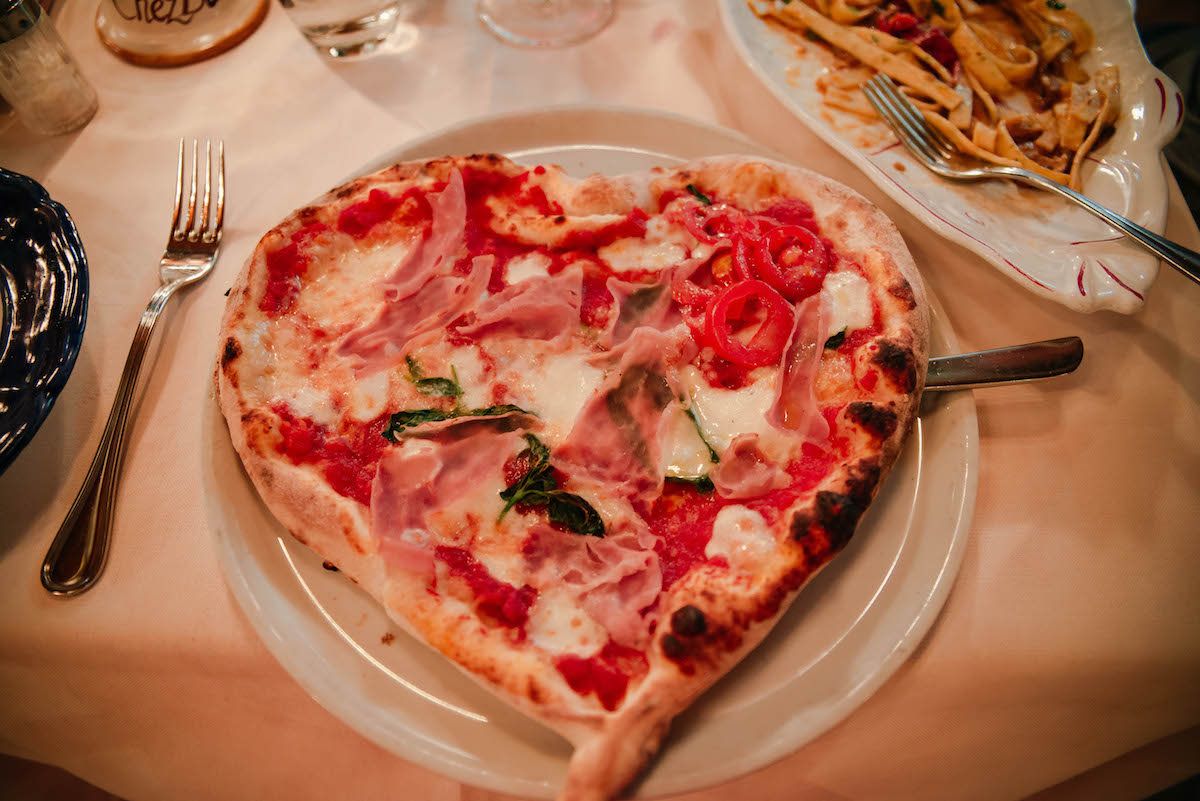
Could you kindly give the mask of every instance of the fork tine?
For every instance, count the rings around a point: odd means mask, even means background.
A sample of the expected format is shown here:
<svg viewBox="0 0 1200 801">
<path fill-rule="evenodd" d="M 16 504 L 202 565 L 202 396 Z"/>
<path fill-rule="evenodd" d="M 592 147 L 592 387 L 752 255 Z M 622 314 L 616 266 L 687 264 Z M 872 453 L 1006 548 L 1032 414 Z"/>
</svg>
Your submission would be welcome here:
<svg viewBox="0 0 1200 801">
<path fill-rule="evenodd" d="M 206 153 L 204 175 L 204 183 L 202 199 L 200 207 L 200 218 L 193 231 L 193 235 L 202 235 L 208 227 L 210 214 L 209 210 L 211 193 L 211 163 L 212 159 L 211 146 L 211 141 L 206 140 Z"/>
<path fill-rule="evenodd" d="M 219 241 L 222 231 L 225 200 L 225 165 L 223 140 L 218 141 L 218 165 L 216 207 L 213 225 L 211 231 L 206 231 L 205 236 L 206 241 Z"/>
<path fill-rule="evenodd" d="M 891 101 L 880 92 L 876 86 L 868 84 L 863 87 L 864 94 L 872 105 L 897 136 L 900 141 L 912 155 L 921 161 L 928 163 L 936 162 L 938 158 L 937 152 L 914 130 L 906 119 L 898 115 Z"/>
<path fill-rule="evenodd" d="M 184 149 L 184 138 L 181 137 L 179 143 L 179 150 L 177 168 L 176 184 L 174 200 L 173 216 L 171 228 L 172 232 L 172 238 L 177 237 L 180 231 L 179 225 L 182 206 L 184 160 L 185 156 Z"/>
<path fill-rule="evenodd" d="M 944 156 L 951 156 L 957 153 L 957 148 L 939 131 L 930 125 L 920 110 L 899 89 L 887 76 L 877 75 L 873 80 L 885 95 L 891 99 L 893 104 L 905 118 L 909 120 L 917 131 L 924 134 L 923 138 L 939 149 Z"/>
<path fill-rule="evenodd" d="M 191 180 L 190 184 L 188 205 L 186 217 L 180 231 L 181 236 L 185 236 L 189 239 L 195 239 L 191 229 L 195 217 L 197 194 L 198 171 L 197 156 L 197 141 L 193 138 Z"/>
</svg>

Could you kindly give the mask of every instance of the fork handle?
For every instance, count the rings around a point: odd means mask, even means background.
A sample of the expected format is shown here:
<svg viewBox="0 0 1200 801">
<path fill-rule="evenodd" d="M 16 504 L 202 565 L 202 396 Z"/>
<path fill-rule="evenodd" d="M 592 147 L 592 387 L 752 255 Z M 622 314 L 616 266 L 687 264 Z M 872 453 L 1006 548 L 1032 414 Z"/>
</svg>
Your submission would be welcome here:
<svg viewBox="0 0 1200 801">
<path fill-rule="evenodd" d="M 1058 194 L 1078 204 L 1139 243 L 1195 282 L 1200 284 L 1200 254 L 1156 234 L 1065 186 L 1028 170 L 1009 168 L 1000 168 L 1000 172 L 1015 179 Z"/>
<path fill-rule="evenodd" d="M 88 590 L 102 573 L 106 564 L 123 454 L 126 425 L 139 374 L 155 323 L 179 283 L 162 284 L 154 293 L 140 320 L 127 357 L 114 402 L 98 447 L 82 486 L 47 553 L 41 569 L 41 581 L 46 590 L 57 596 L 73 596 Z"/>
</svg>

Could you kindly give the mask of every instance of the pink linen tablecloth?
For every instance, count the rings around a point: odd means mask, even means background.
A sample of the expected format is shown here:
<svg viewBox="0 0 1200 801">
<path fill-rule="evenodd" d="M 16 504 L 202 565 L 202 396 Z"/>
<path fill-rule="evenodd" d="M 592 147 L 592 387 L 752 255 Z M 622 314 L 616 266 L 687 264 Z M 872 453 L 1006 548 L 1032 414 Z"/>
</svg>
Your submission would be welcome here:
<svg viewBox="0 0 1200 801">
<path fill-rule="evenodd" d="M 276 6 L 247 42 L 208 63 L 158 72 L 124 64 L 104 50 L 92 29 L 95 0 L 68 0 L 56 14 L 60 30 L 100 94 L 100 112 L 82 132 L 52 139 L 36 138 L 12 121 L 0 134 L 0 164 L 36 178 L 71 211 L 89 254 L 92 288 L 86 338 L 71 381 L 36 438 L 0 480 L 0 752 L 60 766 L 127 799 L 498 798 L 394 757 L 361 737 L 310 700 L 261 644 L 224 584 L 199 489 L 201 431 L 222 295 L 260 235 L 293 207 L 320 193 L 381 152 L 440 127 L 480 115 L 564 103 L 610 103 L 665 110 L 733 128 L 864 193 L 896 220 L 966 351 L 1077 333 L 1086 341 L 1086 361 L 1074 375 L 1049 383 L 977 392 L 981 448 L 977 503 L 961 573 L 938 622 L 906 665 L 845 722 L 781 762 L 688 799 L 1017 799 L 1136 751 L 1142 782 L 1105 781 L 1089 798 L 1130 798 L 1200 768 L 1200 748 L 1188 755 L 1200 717 L 1200 289 L 1165 267 L 1139 315 L 1080 315 L 1029 294 L 971 254 L 929 232 L 805 129 L 758 83 L 727 42 L 712 2 L 620 2 L 613 26 L 580 47 L 550 52 L 511 50 L 483 33 L 465 0 L 432 3 L 419 17 L 420 39 L 409 51 L 336 66 L 318 57 Z M 67 602 L 47 596 L 37 580 L 40 561 L 84 476 L 103 427 L 133 329 L 156 283 L 178 137 L 223 137 L 228 153 L 229 201 L 224 251 L 211 278 L 171 303 L 152 354 L 129 440 L 110 565 L 101 584 Z M 1177 191 L 1173 189 L 1166 235 L 1199 250 L 1200 236 Z M 1174 736 L 1171 758 L 1157 764 L 1147 745 Z"/>
</svg>

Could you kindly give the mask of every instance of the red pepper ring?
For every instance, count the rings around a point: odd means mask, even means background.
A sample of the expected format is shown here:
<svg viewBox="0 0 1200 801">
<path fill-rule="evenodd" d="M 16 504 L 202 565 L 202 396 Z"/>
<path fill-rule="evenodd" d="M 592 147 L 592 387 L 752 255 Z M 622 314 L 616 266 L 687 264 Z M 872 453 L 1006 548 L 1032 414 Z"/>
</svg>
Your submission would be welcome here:
<svg viewBox="0 0 1200 801">
<path fill-rule="evenodd" d="M 705 320 L 708 339 L 718 354 L 729 361 L 748 367 L 756 367 L 779 363 L 793 328 L 793 309 L 780 294 L 762 280 L 748 280 L 731 285 L 717 294 L 707 306 Z M 747 302 L 752 299 L 758 301 L 767 315 L 747 344 L 733 337 L 732 320 L 736 318 Z"/>
<path fill-rule="evenodd" d="M 795 225 L 785 225 L 774 228 L 767 232 L 754 252 L 754 266 L 758 277 L 776 289 L 788 300 L 798 301 L 818 291 L 829 268 L 827 251 L 817 235 L 806 227 Z M 785 255 L 789 258 L 782 266 L 779 262 L 780 257 Z M 797 246 L 801 252 L 797 260 Z"/>
<path fill-rule="evenodd" d="M 677 277 L 672 281 L 671 288 L 672 297 L 679 306 L 706 306 L 715 294 L 715 290 L 711 288 L 701 287 L 688 278 L 681 278 Z"/>
<path fill-rule="evenodd" d="M 752 254 L 756 248 L 756 243 L 747 238 L 746 234 L 738 234 L 732 240 L 732 259 L 735 271 L 741 280 L 753 280 L 755 276 L 751 263 L 752 259 Z"/>
</svg>

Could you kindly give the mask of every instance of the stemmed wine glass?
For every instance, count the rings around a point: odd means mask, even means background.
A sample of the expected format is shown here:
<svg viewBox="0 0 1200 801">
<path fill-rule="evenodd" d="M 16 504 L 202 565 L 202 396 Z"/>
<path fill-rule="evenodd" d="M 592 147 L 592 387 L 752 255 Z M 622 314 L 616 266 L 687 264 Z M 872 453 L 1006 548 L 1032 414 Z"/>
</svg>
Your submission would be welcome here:
<svg viewBox="0 0 1200 801">
<path fill-rule="evenodd" d="M 606 26 L 613 14 L 613 0 L 477 0 L 477 9 L 480 20 L 496 35 L 509 43 L 531 47 L 553 47 L 574 44 L 596 33 Z"/>
</svg>

